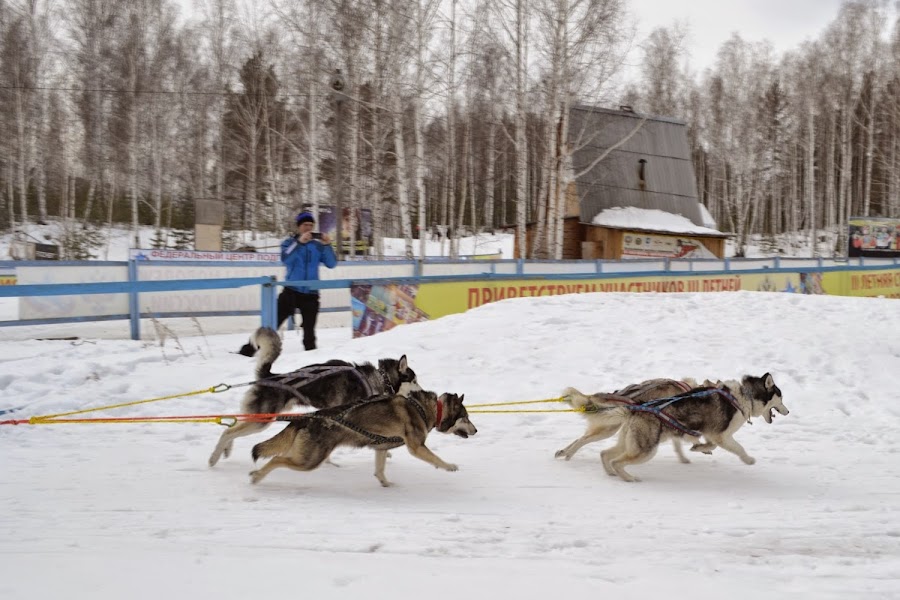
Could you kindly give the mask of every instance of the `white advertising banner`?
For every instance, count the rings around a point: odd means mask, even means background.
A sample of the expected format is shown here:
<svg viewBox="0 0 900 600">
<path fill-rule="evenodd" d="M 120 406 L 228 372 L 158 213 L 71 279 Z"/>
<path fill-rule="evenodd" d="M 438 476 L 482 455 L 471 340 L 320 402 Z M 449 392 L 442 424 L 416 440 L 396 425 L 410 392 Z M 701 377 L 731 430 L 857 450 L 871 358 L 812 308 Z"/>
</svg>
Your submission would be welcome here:
<svg viewBox="0 0 900 600">
<path fill-rule="evenodd" d="M 701 259 L 718 258 L 707 249 L 701 239 L 684 236 L 675 236 L 652 234 L 640 232 L 626 231 L 623 236 L 622 259 L 664 258 L 695 259 Z"/>
<path fill-rule="evenodd" d="M 19 299 L 19 319 L 25 320 L 32 319 L 117 315 L 128 314 L 128 294 L 99 294 L 83 295 L 45 296 L 24 296 Z M 21 285 L 36 284 L 92 283 L 127 281 L 128 273 L 126 266 L 59 266 L 47 267 L 23 266 L 17 268 L 17 283 Z"/>
<path fill-rule="evenodd" d="M 162 261 L 210 261 L 233 262 L 255 262 L 280 264 L 280 253 L 274 252 L 221 252 L 186 250 L 156 249 L 130 249 L 129 258 L 134 260 L 155 262 Z"/>
<path fill-rule="evenodd" d="M 139 296 L 139 311 L 155 313 L 225 311 L 244 311 L 260 309 L 261 291 L 259 284 L 245 287 L 224 289 L 142 293 Z M 154 263 L 139 265 L 138 272 L 139 280 L 144 281 L 234 278 L 273 276 L 283 279 L 284 267 L 279 263 L 269 265 L 232 267 L 227 265 L 217 266 L 193 266 L 188 263 L 179 261 Z"/>
</svg>

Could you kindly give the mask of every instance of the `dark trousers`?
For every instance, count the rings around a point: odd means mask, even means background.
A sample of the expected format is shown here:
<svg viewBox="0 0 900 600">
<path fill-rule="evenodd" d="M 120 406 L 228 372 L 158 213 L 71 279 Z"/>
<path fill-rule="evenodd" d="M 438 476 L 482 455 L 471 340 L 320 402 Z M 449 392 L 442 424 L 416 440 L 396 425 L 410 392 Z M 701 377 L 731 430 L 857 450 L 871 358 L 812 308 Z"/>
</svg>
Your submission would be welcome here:
<svg viewBox="0 0 900 600">
<path fill-rule="evenodd" d="M 303 332 L 303 342 L 306 350 L 312 350 L 316 348 L 315 327 L 320 304 L 320 300 L 318 294 L 302 293 L 291 288 L 285 287 L 279 296 L 277 302 L 277 322 L 279 328 L 288 317 L 293 315 L 298 308 L 301 314 Z"/>
</svg>

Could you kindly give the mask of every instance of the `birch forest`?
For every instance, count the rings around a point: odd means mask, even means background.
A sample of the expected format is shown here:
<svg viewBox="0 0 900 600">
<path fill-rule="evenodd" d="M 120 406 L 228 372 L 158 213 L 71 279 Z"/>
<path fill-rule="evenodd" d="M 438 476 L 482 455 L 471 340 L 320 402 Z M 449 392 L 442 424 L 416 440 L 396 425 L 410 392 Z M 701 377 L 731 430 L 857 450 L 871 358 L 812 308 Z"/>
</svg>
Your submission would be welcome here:
<svg viewBox="0 0 900 600">
<path fill-rule="evenodd" d="M 527 257 L 560 257 L 564 191 L 571 179 L 568 119 L 570 105 L 631 106 L 638 112 L 686 121 L 700 199 L 723 231 L 734 233 L 739 253 L 750 235 L 789 235 L 808 243 L 813 256 L 843 255 L 850 216 L 900 217 L 900 12 L 885 0 L 847 0 L 819 37 L 778 56 L 767 42 L 732 36 L 719 50 L 715 64 L 699 73 L 690 69 L 687 28 L 678 22 L 637 40 L 626 0 L 184 0 L 0 0 L 0 232 L 19 231 L 29 224 L 58 220 L 74 231 L 112 226 L 192 229 L 197 200 L 219 200 L 225 205 L 225 229 L 284 234 L 293 230 L 292 216 L 303 206 L 333 205 L 339 189 L 343 207 L 371 210 L 374 237 L 373 256 L 381 256 L 383 237 L 405 238 L 409 257 L 439 226 L 452 240 L 465 233 L 516 228 L 520 251 Z M 537 222 L 542 242 L 526 249 L 525 223 Z M 340 93 L 331 88 L 338 72 L 345 83 Z M 639 65 L 626 64 L 636 47 Z"/>
</svg>

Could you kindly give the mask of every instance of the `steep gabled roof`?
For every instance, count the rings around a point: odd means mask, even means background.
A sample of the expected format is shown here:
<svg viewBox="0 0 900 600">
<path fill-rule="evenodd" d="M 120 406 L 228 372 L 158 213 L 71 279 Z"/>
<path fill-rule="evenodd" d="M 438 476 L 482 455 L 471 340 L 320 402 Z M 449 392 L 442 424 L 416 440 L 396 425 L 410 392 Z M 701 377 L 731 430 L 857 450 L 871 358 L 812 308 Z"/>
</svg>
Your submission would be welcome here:
<svg viewBox="0 0 900 600">
<path fill-rule="evenodd" d="M 580 202 L 580 221 L 590 223 L 595 215 L 607 208 L 620 207 L 632 207 L 661 210 L 686 217 L 696 225 L 703 225 L 685 122 L 670 118 L 642 115 L 630 111 L 605 109 L 584 105 L 574 105 L 570 111 L 570 138 L 575 149 L 572 160 Z M 608 156 L 592 168 L 588 168 L 601 154 L 627 137 L 627 140 L 610 152 Z M 641 179 L 643 165 L 643 186 Z"/>
</svg>

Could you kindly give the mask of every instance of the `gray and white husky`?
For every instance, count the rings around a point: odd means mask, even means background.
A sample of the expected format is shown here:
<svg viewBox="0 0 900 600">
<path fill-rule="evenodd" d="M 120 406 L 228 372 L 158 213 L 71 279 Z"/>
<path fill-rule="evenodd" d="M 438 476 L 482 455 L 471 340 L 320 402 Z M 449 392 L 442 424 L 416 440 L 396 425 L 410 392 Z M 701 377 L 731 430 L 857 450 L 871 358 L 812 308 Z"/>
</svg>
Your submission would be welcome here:
<svg viewBox="0 0 900 600">
<path fill-rule="evenodd" d="M 322 410 L 304 415 L 291 415 L 289 425 L 274 437 L 253 447 L 252 454 L 254 461 L 261 457 L 274 457 L 261 468 L 250 473 L 252 483 L 256 484 L 274 469 L 284 467 L 299 471 L 315 470 L 338 446 L 367 447 L 375 450 L 375 476 L 384 487 L 391 485 L 383 474 L 389 450 L 405 445 L 413 456 L 447 471 L 456 471 L 458 466 L 445 462 L 424 445 L 428 434 L 432 429 L 466 438 L 477 433 L 463 404 L 464 397 L 449 393 L 438 395 L 431 391 L 416 390 L 404 395 L 387 395 L 360 402 Z"/>
<path fill-rule="evenodd" d="M 584 446 L 613 436 L 620 428 L 624 420 L 605 413 L 611 405 L 639 404 L 684 393 L 698 387 L 697 381 L 689 378 L 679 380 L 667 379 L 653 379 L 630 385 L 620 390 L 610 393 L 599 393 L 586 396 L 574 388 L 566 388 L 562 398 L 575 408 L 590 410 L 585 415 L 588 421 L 586 432 L 565 448 L 556 452 L 555 457 L 570 460 Z M 680 438 L 672 437 L 672 443 L 679 460 L 687 465 L 690 461 L 684 453 Z M 713 385 L 707 380 L 703 386 Z M 597 411 L 603 412 L 601 416 Z"/>
<path fill-rule="evenodd" d="M 601 453 L 604 468 L 609 475 L 618 476 L 626 481 L 640 481 L 625 470 L 626 466 L 645 462 L 653 458 L 661 441 L 687 439 L 693 443 L 692 451 L 709 453 L 717 446 L 735 454 L 746 464 L 751 465 L 756 462 L 732 436 L 751 417 L 763 417 L 768 424 L 772 422 L 775 411 L 785 416 L 790 413 L 783 403 L 781 390 L 775 384 L 771 374 L 767 373 L 760 377 L 746 375 L 739 381 L 720 381 L 713 385 L 707 380 L 703 386 L 672 396 L 655 396 L 664 402 L 655 406 L 646 404 L 639 408 L 624 403 L 614 394 L 595 394 L 587 397 L 571 387 L 563 395 L 574 406 L 590 406 L 594 410 L 584 413 L 589 423 L 588 433 L 556 456 L 571 454 L 586 443 L 610 436 L 618 431 L 617 444 Z"/>
<path fill-rule="evenodd" d="M 271 367 L 280 354 L 282 346 L 278 333 L 270 328 L 261 327 L 251 337 L 250 343 L 257 349 L 256 381 L 243 398 L 241 410 L 242 414 L 276 414 L 297 406 L 305 406 L 322 409 L 346 404 L 385 394 L 406 394 L 413 390 L 420 390 L 415 373 L 408 365 L 406 354 L 399 359 L 379 359 L 377 367 L 369 363 L 358 364 L 337 360 L 307 366 L 287 374 L 272 374 Z M 235 438 L 259 432 L 270 426 L 271 421 L 260 422 L 242 421 L 224 431 L 209 459 L 209 465 L 214 466 L 222 456 L 229 457 Z"/>
</svg>

